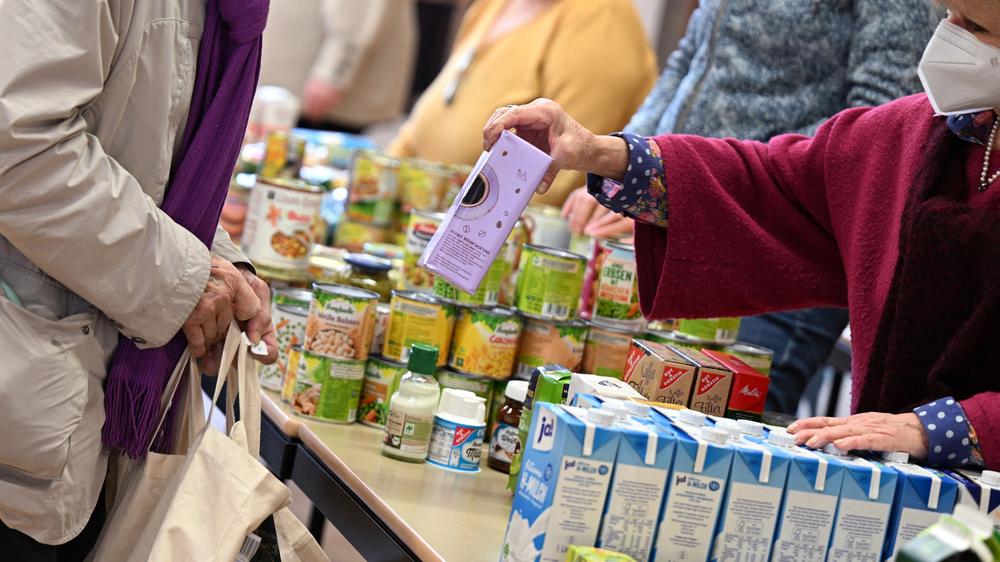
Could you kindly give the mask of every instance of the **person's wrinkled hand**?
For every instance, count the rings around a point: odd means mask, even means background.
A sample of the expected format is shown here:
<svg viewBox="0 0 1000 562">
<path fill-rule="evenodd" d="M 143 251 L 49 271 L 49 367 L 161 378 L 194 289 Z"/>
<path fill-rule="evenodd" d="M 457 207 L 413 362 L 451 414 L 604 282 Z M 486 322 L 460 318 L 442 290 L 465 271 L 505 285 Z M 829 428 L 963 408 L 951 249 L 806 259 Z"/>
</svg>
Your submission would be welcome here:
<svg viewBox="0 0 1000 562">
<path fill-rule="evenodd" d="M 573 191 L 567 199 L 562 209 L 562 215 L 567 221 L 570 231 L 575 234 L 581 234 L 601 238 L 616 238 L 633 232 L 634 224 L 633 220 L 613 212 L 598 203 L 596 199 L 587 191 L 586 187 L 581 187 Z"/>
<path fill-rule="evenodd" d="M 272 321 L 270 301 L 271 295 L 269 288 L 265 282 L 246 268 L 238 267 L 244 278 L 258 298 L 261 305 L 258 313 L 246 322 L 246 333 L 252 344 L 256 344 L 263 340 L 267 348 L 267 356 L 254 356 L 260 363 L 271 364 L 277 360 L 278 350 L 275 328 Z"/>
<path fill-rule="evenodd" d="M 495 111 L 484 128 L 483 133 L 484 150 L 489 150 L 496 142 L 504 130 L 514 129 L 517 135 L 552 157 L 552 164 L 537 189 L 537 193 L 545 193 L 561 169 L 583 170 L 586 163 L 593 158 L 595 135 L 575 121 L 556 103 L 547 99 L 538 99 L 526 105 L 501 107 Z"/>
<path fill-rule="evenodd" d="M 928 440 L 922 424 L 915 413 L 894 414 L 880 413 L 863 413 L 844 417 L 816 417 L 804 419 L 794 422 L 787 430 L 795 436 L 797 444 L 819 449 L 830 443 L 843 450 L 865 450 L 883 452 L 900 451 L 908 453 L 911 458 L 922 459 L 927 458 L 928 448 Z"/>
<path fill-rule="evenodd" d="M 321 121 L 327 118 L 343 99 L 344 91 L 320 79 L 313 78 L 308 80 L 304 87 L 302 113 L 309 119 L 316 121 Z"/>
<path fill-rule="evenodd" d="M 199 301 L 183 325 L 182 330 L 187 340 L 192 356 L 199 358 L 203 356 L 208 348 L 224 339 L 233 320 L 246 321 L 258 316 L 262 307 L 261 300 L 244 276 L 233 264 L 223 259 L 213 256 L 211 266 L 210 278 Z"/>
</svg>

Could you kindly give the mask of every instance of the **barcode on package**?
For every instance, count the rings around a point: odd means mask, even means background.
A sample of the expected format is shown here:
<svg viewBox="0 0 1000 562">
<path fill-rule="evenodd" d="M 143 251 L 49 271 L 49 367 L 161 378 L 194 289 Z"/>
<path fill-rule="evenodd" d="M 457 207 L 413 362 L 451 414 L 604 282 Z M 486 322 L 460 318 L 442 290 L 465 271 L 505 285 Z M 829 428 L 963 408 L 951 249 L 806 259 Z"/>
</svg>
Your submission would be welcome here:
<svg viewBox="0 0 1000 562">
<path fill-rule="evenodd" d="M 716 330 L 716 340 L 723 341 L 731 341 L 737 339 L 737 330 L 727 329 Z"/>
<path fill-rule="evenodd" d="M 566 319 L 569 315 L 569 306 L 555 303 L 544 302 L 542 309 L 542 315 L 548 317 L 559 319 Z"/>
<path fill-rule="evenodd" d="M 486 291 L 484 297 L 484 303 L 488 304 L 493 303 L 498 303 L 498 296 L 499 296 L 497 291 Z"/>
</svg>

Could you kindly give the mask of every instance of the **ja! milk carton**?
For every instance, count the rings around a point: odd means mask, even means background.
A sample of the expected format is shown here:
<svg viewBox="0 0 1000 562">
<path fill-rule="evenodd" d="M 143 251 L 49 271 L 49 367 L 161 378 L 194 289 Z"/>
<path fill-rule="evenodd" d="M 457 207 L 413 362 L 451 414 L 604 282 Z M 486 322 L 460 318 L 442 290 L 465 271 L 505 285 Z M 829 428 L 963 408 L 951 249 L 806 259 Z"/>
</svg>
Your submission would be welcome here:
<svg viewBox="0 0 1000 562">
<path fill-rule="evenodd" d="M 789 468 L 786 480 L 786 487 L 774 542 L 771 559 L 775 562 L 825 562 L 833 529 L 845 471 L 844 465 L 838 460 L 795 445 L 795 438 L 783 429 L 773 429 L 768 434 L 767 443 L 789 455 Z"/>
<path fill-rule="evenodd" d="M 728 486 L 723 501 L 712 557 L 712 561 L 743 562 L 768 562 L 783 496 L 790 460 L 790 455 L 744 437 L 743 426 L 731 419 L 718 419 L 715 426 L 729 433 L 729 445 L 734 451 Z"/>
<path fill-rule="evenodd" d="M 936 523 L 942 514 L 951 514 L 957 499 L 959 483 L 939 471 L 908 463 L 908 457 L 906 453 L 895 452 L 884 454 L 885 464 L 896 470 L 899 474 L 891 521 L 885 547 L 884 557 L 888 560 L 895 560 L 896 550 L 925 529 Z"/>
<path fill-rule="evenodd" d="M 673 470 L 668 483 L 667 498 L 657 536 L 654 557 L 655 562 L 706 562 L 710 555 L 714 531 L 720 511 L 734 452 L 726 444 L 728 437 L 726 432 L 717 428 L 704 426 L 705 414 L 689 410 L 655 409 L 658 413 L 676 419 L 672 426 L 676 429 L 677 441 Z"/>
<path fill-rule="evenodd" d="M 628 417 L 615 423 L 615 427 L 621 434 L 614 474 L 602 523 L 598 546 L 627 554 L 639 561 L 648 561 L 651 556 L 674 455 L 677 436 L 669 427 L 655 425 L 651 420 L 644 422 L 636 418 Z"/>
<path fill-rule="evenodd" d="M 1000 472 L 988 471 L 978 472 L 963 470 L 945 470 L 943 472 L 960 484 L 957 503 L 971 507 L 980 513 L 989 516 L 995 529 L 1000 530 Z"/>
<path fill-rule="evenodd" d="M 534 413 L 527 444 L 522 458 L 521 475 L 515 493 L 510 517 L 500 560 L 510 562 L 564 562 L 570 544 L 594 545 L 596 541 L 619 444 L 620 433 L 611 428 L 615 415 L 598 409 L 587 410 L 540 402 Z"/>
<path fill-rule="evenodd" d="M 830 562 L 880 561 L 881 557 L 880 547 L 884 542 L 889 524 L 891 508 L 897 485 L 898 475 L 895 470 L 880 463 L 849 455 L 832 445 L 828 445 L 823 451 L 827 458 L 839 460 L 845 467 L 844 480 L 828 558 Z"/>
</svg>

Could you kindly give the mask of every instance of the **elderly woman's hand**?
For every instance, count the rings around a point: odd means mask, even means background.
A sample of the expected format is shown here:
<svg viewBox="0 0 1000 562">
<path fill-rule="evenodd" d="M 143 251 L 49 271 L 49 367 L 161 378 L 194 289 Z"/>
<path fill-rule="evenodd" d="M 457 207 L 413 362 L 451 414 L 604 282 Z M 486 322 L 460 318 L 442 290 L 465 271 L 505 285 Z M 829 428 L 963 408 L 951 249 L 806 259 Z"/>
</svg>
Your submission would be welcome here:
<svg viewBox="0 0 1000 562">
<path fill-rule="evenodd" d="M 846 417 L 817 417 L 800 420 L 789 426 L 788 431 L 795 435 L 797 444 L 815 448 L 820 448 L 831 443 L 843 450 L 900 451 L 908 453 L 911 458 L 922 459 L 927 457 L 928 441 L 923 427 L 916 414 L 861 413 Z"/>
<path fill-rule="evenodd" d="M 538 99 L 526 105 L 502 107 L 496 110 L 487 123 L 483 131 L 484 150 L 489 150 L 499 138 L 503 130 L 514 129 L 517 135 L 546 153 L 552 158 L 552 163 L 537 190 L 541 194 L 548 189 L 558 172 L 563 169 L 594 172 L 606 176 L 620 179 L 627 165 L 628 152 L 624 140 L 614 137 L 597 136 L 572 119 L 557 103 L 546 99 Z"/>
</svg>

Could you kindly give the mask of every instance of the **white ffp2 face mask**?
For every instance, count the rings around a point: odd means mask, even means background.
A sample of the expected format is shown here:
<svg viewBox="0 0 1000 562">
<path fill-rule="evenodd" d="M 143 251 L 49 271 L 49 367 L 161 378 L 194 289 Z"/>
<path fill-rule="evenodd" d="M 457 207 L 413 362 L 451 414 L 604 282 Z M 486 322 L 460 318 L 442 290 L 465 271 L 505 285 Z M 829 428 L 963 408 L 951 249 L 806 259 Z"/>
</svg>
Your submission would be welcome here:
<svg viewBox="0 0 1000 562">
<path fill-rule="evenodd" d="M 982 42 L 970 32 L 944 19 L 938 26 L 927 46 L 918 67 L 918 74 L 931 104 L 937 114 L 949 115 L 979 111 L 1000 107 L 1000 49 Z"/>
</svg>

